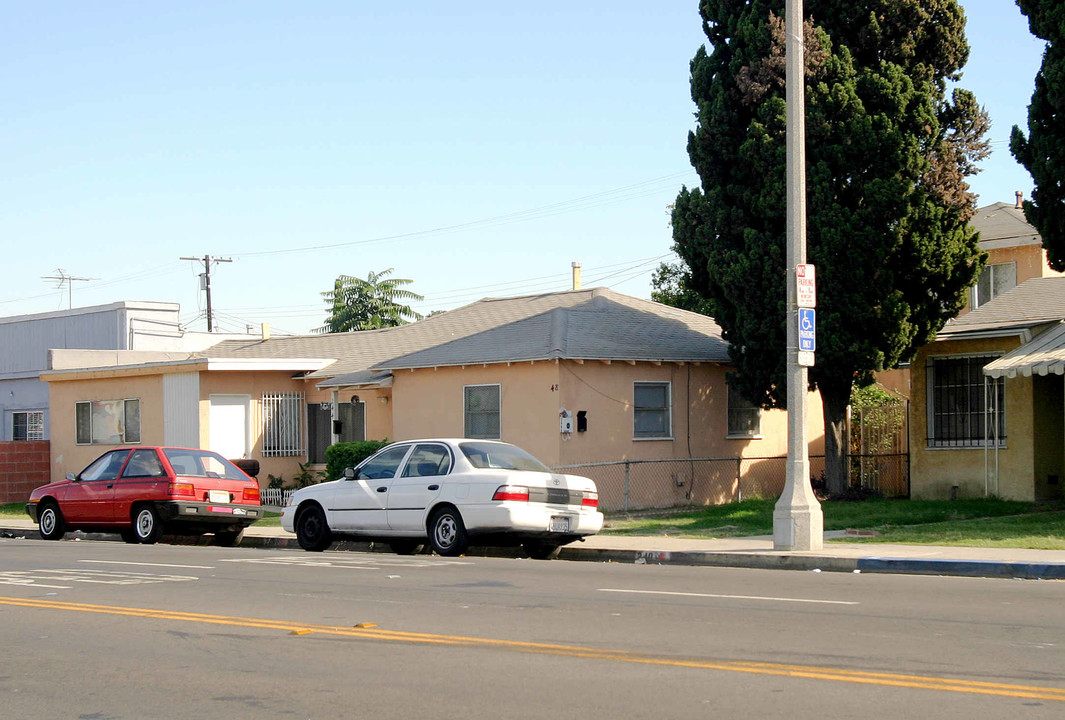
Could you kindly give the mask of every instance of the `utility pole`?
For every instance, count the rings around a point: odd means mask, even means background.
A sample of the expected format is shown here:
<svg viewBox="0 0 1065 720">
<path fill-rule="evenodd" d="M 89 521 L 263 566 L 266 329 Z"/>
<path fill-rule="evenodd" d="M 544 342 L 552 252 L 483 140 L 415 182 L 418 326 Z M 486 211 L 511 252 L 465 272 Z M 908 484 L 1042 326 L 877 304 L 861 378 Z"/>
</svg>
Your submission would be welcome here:
<svg viewBox="0 0 1065 720">
<path fill-rule="evenodd" d="M 820 550 L 823 546 L 823 512 L 810 486 L 808 449 L 806 429 L 807 367 L 800 362 L 799 318 L 797 268 L 806 264 L 806 201 L 804 95 L 805 82 L 803 0 L 787 0 L 785 22 L 786 42 L 786 167 L 787 223 L 787 377 L 788 453 L 785 487 L 774 509 L 774 547 L 778 550 Z M 808 361 L 812 365 L 812 352 Z"/>
<path fill-rule="evenodd" d="M 206 253 L 202 258 L 194 257 L 182 257 L 179 259 L 184 260 L 202 262 L 204 267 L 204 272 L 202 276 L 204 279 L 204 288 L 206 295 L 206 306 L 207 328 L 207 332 L 213 332 L 213 315 L 210 276 L 211 264 L 224 262 L 228 263 L 233 261 L 229 258 L 213 258 Z"/>
<path fill-rule="evenodd" d="M 81 277 L 76 277 L 68 274 L 61 268 L 56 268 L 56 276 L 42 276 L 41 280 L 53 281 L 57 282 L 56 288 L 60 289 L 66 284 L 68 291 L 68 309 L 72 309 L 72 286 L 74 281 L 90 281 L 97 278 Z"/>
</svg>

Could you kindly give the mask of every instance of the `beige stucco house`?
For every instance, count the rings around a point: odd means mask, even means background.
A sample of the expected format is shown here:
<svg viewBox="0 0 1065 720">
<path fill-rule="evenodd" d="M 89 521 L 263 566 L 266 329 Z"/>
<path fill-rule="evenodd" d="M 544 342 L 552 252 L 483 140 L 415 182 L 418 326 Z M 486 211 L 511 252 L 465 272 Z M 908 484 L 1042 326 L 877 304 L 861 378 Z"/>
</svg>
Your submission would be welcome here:
<svg viewBox="0 0 1065 720">
<path fill-rule="evenodd" d="M 273 337 L 223 342 L 202 352 L 183 355 L 54 351 L 51 370 L 41 377 L 50 383 L 53 478 L 82 468 L 108 445 L 124 442 L 210 447 L 230 457 L 258 458 L 263 483 L 268 474 L 291 479 L 303 464 L 316 471 L 324 462 L 324 449 L 333 442 L 364 439 L 397 440 L 431 436 L 497 438 L 520 445 L 551 466 L 623 460 L 778 457 L 786 454 L 786 413 L 753 409 L 728 389 L 729 359 L 720 329 L 711 318 L 599 288 L 481 301 L 401 327 L 343 334 Z M 810 394 L 811 455 L 823 453 L 820 396 Z"/>
<path fill-rule="evenodd" d="M 938 335 L 935 341 L 920 350 L 911 365 L 912 379 L 910 435 L 912 496 L 920 499 L 996 495 L 1015 500 L 1036 501 L 1061 499 L 1065 469 L 1065 294 L 1065 277 L 1032 278 L 949 323 Z"/>
</svg>

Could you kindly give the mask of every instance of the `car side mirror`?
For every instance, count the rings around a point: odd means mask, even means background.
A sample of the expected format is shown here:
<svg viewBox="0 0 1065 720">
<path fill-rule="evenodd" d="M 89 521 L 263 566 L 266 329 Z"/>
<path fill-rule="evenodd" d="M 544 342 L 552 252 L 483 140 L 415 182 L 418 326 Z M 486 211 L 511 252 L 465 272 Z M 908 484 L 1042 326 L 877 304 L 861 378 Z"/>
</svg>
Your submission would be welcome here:
<svg viewBox="0 0 1065 720">
<path fill-rule="evenodd" d="M 77 481 L 77 476 L 72 472 L 67 472 L 65 475 L 65 479 L 71 481 Z"/>
<path fill-rule="evenodd" d="M 357 471 L 353 467 L 349 467 L 344 469 L 344 478 L 350 480 L 357 478 Z"/>
</svg>

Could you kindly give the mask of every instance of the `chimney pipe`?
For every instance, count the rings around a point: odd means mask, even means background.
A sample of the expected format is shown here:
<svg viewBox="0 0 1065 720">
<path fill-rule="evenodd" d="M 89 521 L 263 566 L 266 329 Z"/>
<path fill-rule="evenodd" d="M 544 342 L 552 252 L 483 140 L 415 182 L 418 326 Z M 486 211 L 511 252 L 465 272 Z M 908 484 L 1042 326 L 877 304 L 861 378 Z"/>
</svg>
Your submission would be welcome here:
<svg viewBox="0 0 1065 720">
<path fill-rule="evenodd" d="M 1016 202 L 1015 205 L 1015 209 L 1023 209 L 1023 192 L 1018 190 L 1019 191 L 1015 191 Z"/>
<path fill-rule="evenodd" d="M 581 290 L 581 263 L 576 261 L 571 263 L 572 273 L 572 290 Z"/>
</svg>

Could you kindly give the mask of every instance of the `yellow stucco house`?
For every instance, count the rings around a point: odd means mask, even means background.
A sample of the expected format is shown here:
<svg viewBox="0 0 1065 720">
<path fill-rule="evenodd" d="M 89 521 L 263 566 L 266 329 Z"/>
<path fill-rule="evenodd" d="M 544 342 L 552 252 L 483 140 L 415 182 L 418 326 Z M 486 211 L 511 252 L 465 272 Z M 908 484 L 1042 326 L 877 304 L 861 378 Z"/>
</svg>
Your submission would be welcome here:
<svg viewBox="0 0 1065 720">
<path fill-rule="evenodd" d="M 911 458 L 911 495 L 916 498 L 976 497 L 994 495 L 1016 500 L 1035 501 L 1061 499 L 1065 469 L 1065 313 L 1065 277 L 1032 278 L 948 323 L 933 342 L 920 350 L 911 365 L 912 381 L 910 436 Z"/>
<path fill-rule="evenodd" d="M 270 337 L 222 342 L 204 351 L 185 355 L 123 351 L 52 351 L 51 369 L 41 376 L 50 386 L 53 478 L 82 468 L 109 445 L 128 442 L 206 447 L 232 458 L 247 457 L 261 461 L 261 482 L 270 474 L 290 479 L 302 464 L 319 469 L 327 446 L 338 441 L 455 437 L 496 438 L 520 445 L 551 466 L 630 460 L 728 459 L 731 475 L 744 472 L 740 459 L 786 456 L 786 412 L 754 409 L 728 389 L 729 357 L 720 329 L 711 318 L 598 288 L 481 301 L 401 327 L 342 334 Z M 679 493 L 687 481 L 688 500 L 714 502 L 739 489 L 721 488 L 704 497 L 690 497 L 694 464 L 669 474 Z M 823 454 L 820 396 L 810 394 L 810 455 Z M 610 506 L 611 489 L 603 489 L 604 505 Z"/>
</svg>

